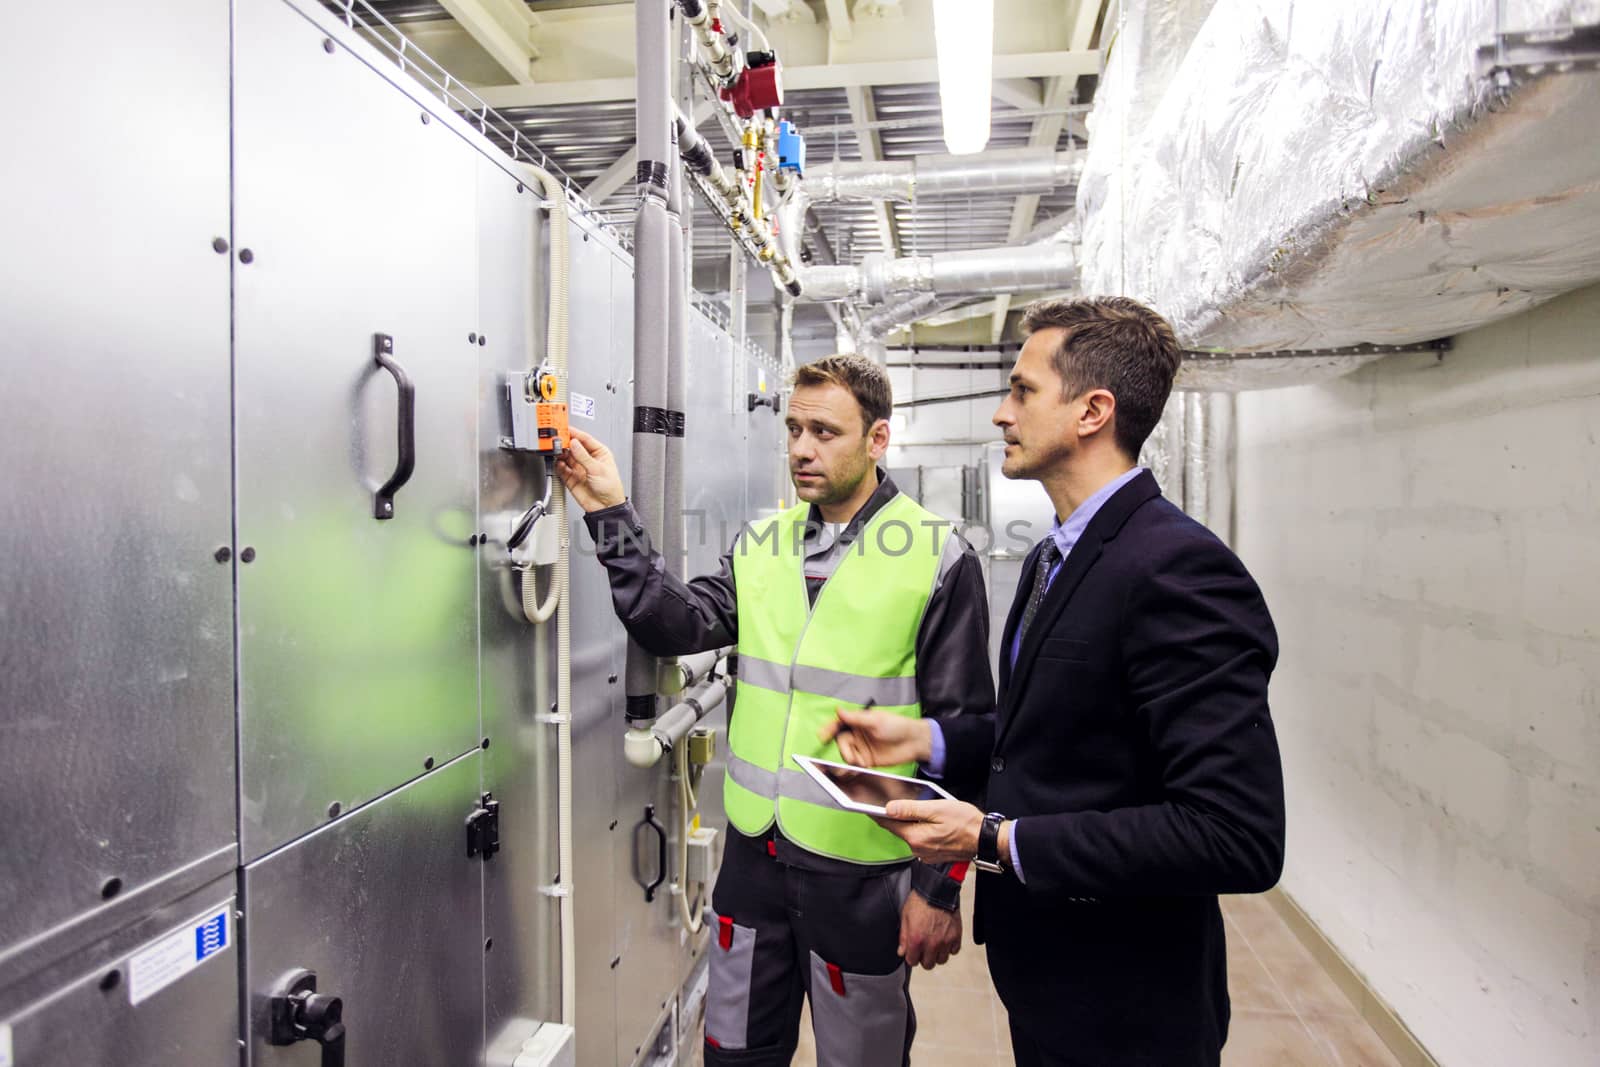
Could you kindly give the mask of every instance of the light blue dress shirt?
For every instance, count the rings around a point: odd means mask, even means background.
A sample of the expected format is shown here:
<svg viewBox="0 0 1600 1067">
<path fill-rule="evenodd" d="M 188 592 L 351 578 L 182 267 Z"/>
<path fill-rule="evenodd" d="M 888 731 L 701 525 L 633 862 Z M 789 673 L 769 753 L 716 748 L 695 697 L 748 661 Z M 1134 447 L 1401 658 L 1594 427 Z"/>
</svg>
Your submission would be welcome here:
<svg viewBox="0 0 1600 1067">
<path fill-rule="evenodd" d="M 1063 563 L 1096 514 L 1109 498 L 1146 469 L 1136 466 L 1126 473 L 1103 486 L 1077 507 L 1064 523 L 1058 517 L 1053 521 L 1050 533 L 1059 550 L 1060 558 L 1048 574 L 1046 588 L 1055 580 Z M 942 777 L 946 754 L 946 746 L 938 719 L 930 719 L 930 758 L 923 769 L 932 778 Z M 1014 824 L 1009 843 L 1011 866 L 1018 879 L 1025 882 Z M 1013 635 L 1009 653 L 1010 662 L 1014 666 L 1020 648 L 1021 630 Z"/>
</svg>

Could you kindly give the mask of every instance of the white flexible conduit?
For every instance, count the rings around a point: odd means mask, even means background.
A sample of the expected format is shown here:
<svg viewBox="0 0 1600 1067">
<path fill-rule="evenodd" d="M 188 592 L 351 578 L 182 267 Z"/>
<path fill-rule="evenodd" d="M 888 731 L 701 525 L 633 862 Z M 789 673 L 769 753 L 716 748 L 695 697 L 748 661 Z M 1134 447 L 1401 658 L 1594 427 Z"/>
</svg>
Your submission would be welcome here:
<svg viewBox="0 0 1600 1067">
<path fill-rule="evenodd" d="M 558 526 L 559 550 L 550 597 L 556 611 L 557 641 L 557 747 L 559 910 L 561 973 L 561 1019 L 566 1025 L 575 1025 L 576 957 L 573 837 L 572 824 L 571 636 L 570 613 L 570 536 L 564 487 L 555 487 L 552 517 Z M 565 189 L 550 173 L 526 163 L 525 171 L 542 190 L 550 212 L 549 298 L 546 354 L 558 383 L 556 402 L 568 402 L 568 215 Z M 531 622 L 542 623 L 548 618 L 540 604 L 528 611 L 536 587 L 531 570 L 524 575 L 523 607 Z M 552 468 L 546 477 L 556 477 Z"/>
<path fill-rule="evenodd" d="M 703 919 L 691 896 L 698 897 L 698 893 L 692 894 L 687 876 L 688 839 L 693 823 L 693 813 L 697 811 L 697 797 L 690 780 L 690 766 L 687 758 L 688 746 L 685 742 L 674 746 L 674 767 L 678 780 L 679 809 L 680 813 L 678 870 L 680 883 L 676 894 L 680 912 L 685 928 L 691 935 L 698 934 L 703 926 Z"/>
</svg>

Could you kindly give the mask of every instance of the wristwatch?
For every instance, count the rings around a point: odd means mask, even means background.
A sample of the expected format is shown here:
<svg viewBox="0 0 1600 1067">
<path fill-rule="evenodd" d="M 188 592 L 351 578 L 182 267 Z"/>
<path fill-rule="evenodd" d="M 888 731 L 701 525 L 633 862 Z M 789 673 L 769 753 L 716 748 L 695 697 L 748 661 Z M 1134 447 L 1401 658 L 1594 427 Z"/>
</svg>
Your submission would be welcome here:
<svg viewBox="0 0 1600 1067">
<path fill-rule="evenodd" d="M 1000 826 L 1006 820 L 1003 815 L 996 813 L 987 813 L 984 818 L 980 830 L 974 863 L 980 870 L 992 873 L 1002 873 L 1003 869 L 1000 860 L 998 839 Z"/>
</svg>

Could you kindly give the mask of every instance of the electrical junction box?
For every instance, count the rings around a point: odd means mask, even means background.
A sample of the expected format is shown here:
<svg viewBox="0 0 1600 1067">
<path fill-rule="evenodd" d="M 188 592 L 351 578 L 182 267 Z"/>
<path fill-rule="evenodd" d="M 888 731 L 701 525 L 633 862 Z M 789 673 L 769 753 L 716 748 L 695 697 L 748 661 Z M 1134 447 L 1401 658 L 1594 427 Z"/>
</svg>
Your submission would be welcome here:
<svg viewBox="0 0 1600 1067">
<path fill-rule="evenodd" d="M 717 852 L 718 831 L 714 828 L 701 826 L 690 829 L 687 844 L 687 856 L 685 870 L 685 882 L 710 886 L 718 869 Z"/>
<path fill-rule="evenodd" d="M 547 516 L 535 523 L 528 537 L 527 545 L 518 552 L 526 552 L 526 562 L 535 566 L 547 566 L 555 564 L 558 560 L 560 547 L 559 542 L 561 532 L 558 523 Z M 515 515 L 511 521 L 514 526 L 516 520 Z"/>
<path fill-rule="evenodd" d="M 710 728 L 700 727 L 695 729 L 689 734 L 688 741 L 689 746 L 688 759 L 690 763 L 699 766 L 706 766 L 715 758 L 717 730 Z"/>
</svg>

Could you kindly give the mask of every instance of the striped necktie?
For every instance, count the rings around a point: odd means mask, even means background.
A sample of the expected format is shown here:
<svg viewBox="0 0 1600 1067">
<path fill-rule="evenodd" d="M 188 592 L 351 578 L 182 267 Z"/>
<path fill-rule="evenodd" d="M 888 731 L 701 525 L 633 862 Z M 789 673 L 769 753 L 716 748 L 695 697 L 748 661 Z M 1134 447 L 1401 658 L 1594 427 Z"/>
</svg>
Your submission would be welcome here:
<svg viewBox="0 0 1600 1067">
<path fill-rule="evenodd" d="M 1052 536 L 1043 542 L 1036 564 L 1030 596 L 1018 629 L 1019 640 L 1025 636 L 1037 613 L 1050 583 L 1050 573 L 1061 557 L 1059 547 Z"/>
</svg>

